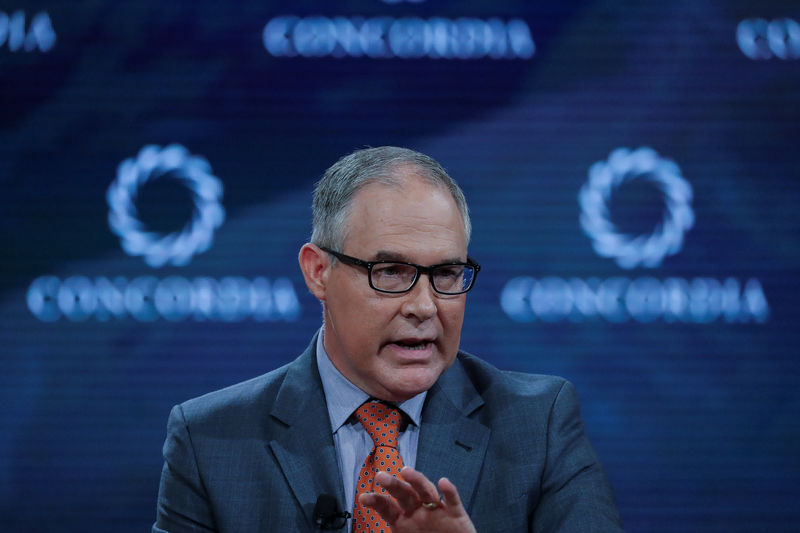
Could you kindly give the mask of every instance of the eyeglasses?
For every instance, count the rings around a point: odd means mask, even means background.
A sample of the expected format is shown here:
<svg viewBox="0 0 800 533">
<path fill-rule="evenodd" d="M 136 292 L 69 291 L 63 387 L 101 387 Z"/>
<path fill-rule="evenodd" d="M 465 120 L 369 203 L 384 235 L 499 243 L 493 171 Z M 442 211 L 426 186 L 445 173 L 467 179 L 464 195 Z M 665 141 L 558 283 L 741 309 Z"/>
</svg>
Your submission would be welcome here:
<svg viewBox="0 0 800 533">
<path fill-rule="evenodd" d="M 435 292 L 445 295 L 457 295 L 465 293 L 470 290 L 480 269 L 480 265 L 468 258 L 466 263 L 458 262 L 446 263 L 429 266 L 423 266 L 411 263 L 395 261 L 366 261 L 334 251 L 324 247 L 319 247 L 324 251 L 332 255 L 344 263 L 367 268 L 369 286 L 379 292 L 395 294 L 408 292 L 414 287 L 419 278 L 421 273 L 428 274 L 430 281 Z"/>
</svg>

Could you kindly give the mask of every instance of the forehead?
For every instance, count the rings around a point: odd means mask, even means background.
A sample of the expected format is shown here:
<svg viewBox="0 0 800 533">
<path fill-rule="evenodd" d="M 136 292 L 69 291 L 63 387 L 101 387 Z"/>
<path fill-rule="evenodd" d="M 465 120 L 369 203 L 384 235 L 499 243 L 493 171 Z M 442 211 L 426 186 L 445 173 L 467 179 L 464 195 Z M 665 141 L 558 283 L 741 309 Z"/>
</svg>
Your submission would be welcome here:
<svg viewBox="0 0 800 533">
<path fill-rule="evenodd" d="M 414 257 L 421 260 L 423 256 L 431 256 L 434 261 L 441 256 L 448 259 L 466 254 L 466 242 L 463 219 L 456 203 L 449 190 L 425 180 L 409 169 L 399 169 L 397 186 L 379 182 L 372 182 L 360 189 L 353 199 L 348 224 L 348 233 L 345 246 L 351 253 L 364 253 L 371 257 L 379 251 L 393 252 L 408 257 Z"/>
</svg>

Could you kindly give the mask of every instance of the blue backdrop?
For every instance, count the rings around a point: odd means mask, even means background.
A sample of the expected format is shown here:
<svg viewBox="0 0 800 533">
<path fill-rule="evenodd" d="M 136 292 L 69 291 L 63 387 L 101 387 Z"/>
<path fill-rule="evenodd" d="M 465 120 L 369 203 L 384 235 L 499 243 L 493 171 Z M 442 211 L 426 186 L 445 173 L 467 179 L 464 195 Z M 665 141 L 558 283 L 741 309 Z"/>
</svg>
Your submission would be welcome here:
<svg viewBox="0 0 800 533">
<path fill-rule="evenodd" d="M 461 345 L 502 368 L 566 376 L 578 386 L 590 435 L 614 484 L 623 521 L 630 532 L 795 531 L 800 518 L 800 408 L 797 310 L 800 231 L 800 7 L 780 1 L 571 2 L 392 0 L 261 2 L 126 2 L 6 2 L 0 13 L 0 269 L 0 528 L 4 531 L 143 531 L 153 522 L 167 414 L 174 403 L 276 368 L 299 355 L 320 323 L 320 307 L 304 287 L 295 256 L 309 235 L 311 189 L 328 164 L 356 148 L 389 144 L 407 146 L 435 156 L 463 186 L 471 205 L 474 231 L 470 252 L 484 267 L 469 300 Z"/>
</svg>

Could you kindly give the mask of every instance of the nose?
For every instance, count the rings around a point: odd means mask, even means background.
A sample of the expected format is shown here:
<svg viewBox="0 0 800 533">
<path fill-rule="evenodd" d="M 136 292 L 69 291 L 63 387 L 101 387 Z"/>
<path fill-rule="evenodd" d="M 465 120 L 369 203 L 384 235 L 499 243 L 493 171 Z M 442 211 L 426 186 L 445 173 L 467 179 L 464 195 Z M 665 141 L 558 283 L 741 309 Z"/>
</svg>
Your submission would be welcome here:
<svg viewBox="0 0 800 533">
<path fill-rule="evenodd" d="M 421 323 L 435 316 L 437 311 L 436 298 L 436 294 L 429 279 L 419 279 L 415 285 L 409 292 L 404 295 L 404 299 L 402 307 L 403 316 L 417 318 Z"/>
</svg>

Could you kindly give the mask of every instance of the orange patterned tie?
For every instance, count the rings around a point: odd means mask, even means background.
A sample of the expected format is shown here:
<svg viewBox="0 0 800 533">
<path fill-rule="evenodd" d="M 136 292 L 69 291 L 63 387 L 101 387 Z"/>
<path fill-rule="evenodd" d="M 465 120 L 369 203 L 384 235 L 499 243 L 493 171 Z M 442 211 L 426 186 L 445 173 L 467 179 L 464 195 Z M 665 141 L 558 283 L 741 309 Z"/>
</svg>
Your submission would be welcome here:
<svg viewBox="0 0 800 533">
<path fill-rule="evenodd" d="M 404 465 L 397 449 L 397 442 L 401 417 L 400 412 L 392 406 L 375 401 L 368 401 L 363 404 L 354 412 L 374 442 L 374 447 L 363 463 L 356 485 L 356 491 L 353 515 L 352 531 L 362 533 L 390 533 L 391 529 L 377 512 L 360 504 L 359 499 L 360 494 L 377 491 L 386 494 L 386 490 L 374 482 L 375 473 L 379 471 L 385 471 L 396 477 Z"/>
</svg>

